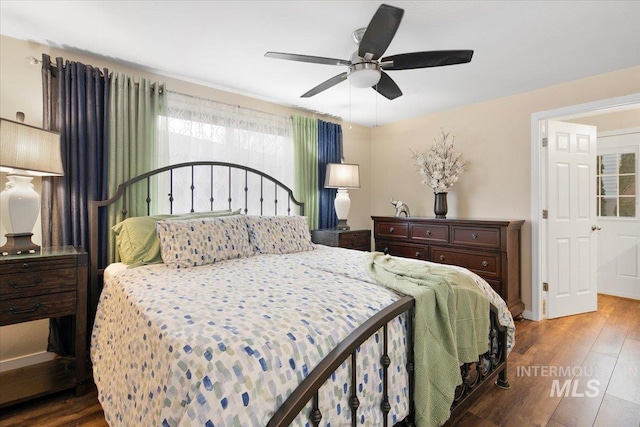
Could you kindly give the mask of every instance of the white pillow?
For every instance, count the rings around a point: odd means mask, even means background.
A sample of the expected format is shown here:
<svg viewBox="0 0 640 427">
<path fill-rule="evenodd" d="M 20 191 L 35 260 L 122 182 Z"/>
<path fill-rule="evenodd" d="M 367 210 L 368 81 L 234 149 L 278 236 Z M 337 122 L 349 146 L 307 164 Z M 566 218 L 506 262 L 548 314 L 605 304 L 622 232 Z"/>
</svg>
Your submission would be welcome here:
<svg viewBox="0 0 640 427">
<path fill-rule="evenodd" d="M 255 252 L 265 254 L 282 254 L 313 250 L 314 246 L 311 240 L 307 218 L 303 216 L 246 216 L 246 220 L 249 232 L 249 241 Z"/>
<path fill-rule="evenodd" d="M 162 260 L 167 265 L 178 268 L 182 268 L 210 264 L 228 259 L 245 257 L 253 255 L 253 251 L 249 242 L 247 226 L 243 215 L 224 217 L 214 217 L 186 220 L 182 219 L 158 221 L 156 226 L 160 244 Z"/>
</svg>

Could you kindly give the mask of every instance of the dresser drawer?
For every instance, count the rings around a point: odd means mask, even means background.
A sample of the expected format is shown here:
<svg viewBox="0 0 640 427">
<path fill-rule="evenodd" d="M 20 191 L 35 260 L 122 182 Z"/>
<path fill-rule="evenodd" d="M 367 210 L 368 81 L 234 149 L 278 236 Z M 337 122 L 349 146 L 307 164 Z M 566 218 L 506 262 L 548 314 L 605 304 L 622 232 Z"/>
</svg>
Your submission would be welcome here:
<svg viewBox="0 0 640 427">
<path fill-rule="evenodd" d="M 76 292 L 66 292 L 63 293 L 6 300 L 0 301 L 0 325 L 6 325 L 45 318 L 75 314 L 76 310 Z"/>
<path fill-rule="evenodd" d="M 473 271 L 484 277 L 484 276 L 500 278 L 500 258 L 499 254 L 474 252 L 459 251 L 447 249 L 435 248 L 431 248 L 431 260 L 435 262 L 461 266 Z"/>
<path fill-rule="evenodd" d="M 339 241 L 339 246 L 343 248 L 357 248 L 368 247 L 370 251 L 370 232 L 364 231 L 357 231 L 355 232 L 344 232 L 340 234 Z"/>
<path fill-rule="evenodd" d="M 478 228 L 472 227 L 452 226 L 452 237 L 451 244 L 459 244 L 467 246 L 494 248 L 500 248 L 500 230 L 496 228 Z"/>
<path fill-rule="evenodd" d="M 8 299 L 63 292 L 74 291 L 76 287 L 76 269 L 74 267 L 48 271 L 43 270 L 29 271 L 18 273 L 0 275 L 0 299 L 4 300 Z"/>
<path fill-rule="evenodd" d="M 408 223 L 400 222 L 380 222 L 376 223 L 375 234 L 376 238 L 407 238 L 409 234 L 409 228 Z"/>
<path fill-rule="evenodd" d="M 22 260 L 13 260 L 1 263 L 0 264 L 0 275 L 9 274 L 22 274 L 28 272 L 47 271 L 65 268 L 76 268 L 76 260 L 73 258 L 66 257 L 64 258 L 43 258 L 37 259 L 33 258 L 29 258 Z"/>
<path fill-rule="evenodd" d="M 376 243 L 376 251 L 382 252 L 386 254 L 407 258 L 411 258 L 423 260 L 428 260 L 428 249 L 426 246 L 410 245 L 403 245 L 381 241 Z"/>
<path fill-rule="evenodd" d="M 445 225 L 417 224 L 411 224 L 409 231 L 409 237 L 413 240 L 417 241 L 440 242 L 448 243 L 449 235 L 449 227 Z"/>
</svg>

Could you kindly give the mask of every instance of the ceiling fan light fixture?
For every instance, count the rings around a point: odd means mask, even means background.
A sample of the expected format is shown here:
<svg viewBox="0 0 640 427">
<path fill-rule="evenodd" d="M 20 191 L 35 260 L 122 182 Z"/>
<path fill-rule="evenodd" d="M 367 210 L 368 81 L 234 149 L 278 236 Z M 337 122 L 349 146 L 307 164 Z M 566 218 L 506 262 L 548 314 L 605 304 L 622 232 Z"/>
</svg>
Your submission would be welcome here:
<svg viewBox="0 0 640 427">
<path fill-rule="evenodd" d="M 371 63 L 359 63 L 351 66 L 351 70 L 349 76 L 349 81 L 352 86 L 360 88 L 368 88 L 376 85 L 380 81 L 381 73 L 377 64 Z"/>
</svg>

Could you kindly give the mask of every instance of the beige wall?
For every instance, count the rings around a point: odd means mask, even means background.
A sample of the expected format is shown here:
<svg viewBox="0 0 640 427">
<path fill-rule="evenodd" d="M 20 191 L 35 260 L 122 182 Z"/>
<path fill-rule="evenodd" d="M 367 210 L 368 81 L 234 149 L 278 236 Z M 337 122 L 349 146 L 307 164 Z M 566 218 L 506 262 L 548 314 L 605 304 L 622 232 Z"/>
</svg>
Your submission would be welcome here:
<svg viewBox="0 0 640 427">
<path fill-rule="evenodd" d="M 410 149 L 421 150 L 433 144 L 433 138 L 439 136 L 441 127 L 455 135 L 455 147 L 471 165 L 449 194 L 449 217 L 505 219 L 526 219 L 522 234 L 522 292 L 527 311 L 531 308 L 531 114 L 538 112 L 636 93 L 640 93 L 640 67 L 634 67 L 606 74 L 565 83 L 538 90 L 457 108 L 372 129 L 370 168 L 377 172 L 371 175 L 371 215 L 392 215 L 394 211 L 388 200 L 393 196 L 408 204 L 414 216 L 433 216 L 434 197 L 431 189 L 420 183 L 419 175 L 412 166 Z"/>
<path fill-rule="evenodd" d="M 640 106 L 634 106 L 633 108 L 622 111 L 619 111 L 574 119 L 566 121 L 570 122 L 596 126 L 599 133 L 603 132 L 626 129 L 636 128 L 640 127 Z"/>
<path fill-rule="evenodd" d="M 77 61 L 113 71 L 120 71 L 137 76 L 149 78 L 155 81 L 165 81 L 169 90 L 285 116 L 296 114 L 315 116 L 311 113 L 294 109 L 251 98 L 230 93 L 130 68 L 105 59 L 56 49 L 3 36 L 0 36 L 0 117 L 15 120 L 15 113 L 20 110 L 26 114 L 25 123 L 37 126 L 42 126 L 42 100 L 41 65 L 29 65 L 24 59 L 30 55 L 40 59 L 43 53 L 47 53 L 53 58 L 60 56 L 66 59 Z M 344 150 L 346 161 L 360 164 L 362 188 L 351 192 L 352 204 L 348 222 L 354 227 L 365 227 L 369 225 L 369 170 L 369 151 L 370 129 L 356 125 L 350 125 L 332 117 L 317 116 L 317 118 L 343 124 L 344 142 Z M 24 325 L 16 325 L 0 328 L 0 361 L 45 351 L 48 332 L 48 322 L 44 320 Z M 40 221 L 38 221 L 34 233 L 34 242 L 41 243 Z M 6 231 L 0 229 L 0 245 L 4 244 Z M 0 174 L 1 186 L 6 182 L 4 174 Z M 36 190 L 39 190 L 39 180 L 35 180 Z"/>
</svg>

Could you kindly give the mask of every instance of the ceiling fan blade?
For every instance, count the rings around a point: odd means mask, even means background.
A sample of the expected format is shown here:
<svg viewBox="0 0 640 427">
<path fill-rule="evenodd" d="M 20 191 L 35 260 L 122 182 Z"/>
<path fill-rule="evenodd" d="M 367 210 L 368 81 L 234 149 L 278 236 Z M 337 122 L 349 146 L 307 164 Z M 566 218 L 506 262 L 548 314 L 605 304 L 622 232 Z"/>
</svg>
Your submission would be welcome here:
<svg viewBox="0 0 640 427">
<path fill-rule="evenodd" d="M 359 45 L 358 56 L 363 57 L 368 53 L 373 54 L 372 59 L 376 60 L 385 52 L 392 40 L 399 26 L 403 16 L 404 10 L 393 6 L 382 4 L 378 9 L 371 20 L 365 32 Z"/>
<path fill-rule="evenodd" d="M 315 63 L 327 65 L 341 65 L 350 66 L 352 61 L 346 60 L 314 56 L 277 52 L 266 52 L 264 56 L 271 58 L 280 59 L 303 62 L 311 63 Z"/>
<path fill-rule="evenodd" d="M 472 50 L 448 50 L 444 51 L 431 51 L 400 54 L 387 57 L 381 59 L 382 63 L 389 61 L 393 61 L 393 65 L 380 65 L 386 70 L 399 70 L 425 68 L 452 65 L 466 63 L 471 61 L 474 51 Z"/>
<path fill-rule="evenodd" d="M 398 86 L 388 74 L 381 72 L 381 78 L 377 85 L 371 87 L 376 91 L 390 100 L 392 100 L 402 95 L 402 92 Z"/>
<path fill-rule="evenodd" d="M 303 98 L 307 98 L 315 95 L 338 84 L 347 79 L 348 72 L 344 72 L 331 78 L 324 82 L 318 85 L 301 96 Z"/>
</svg>

